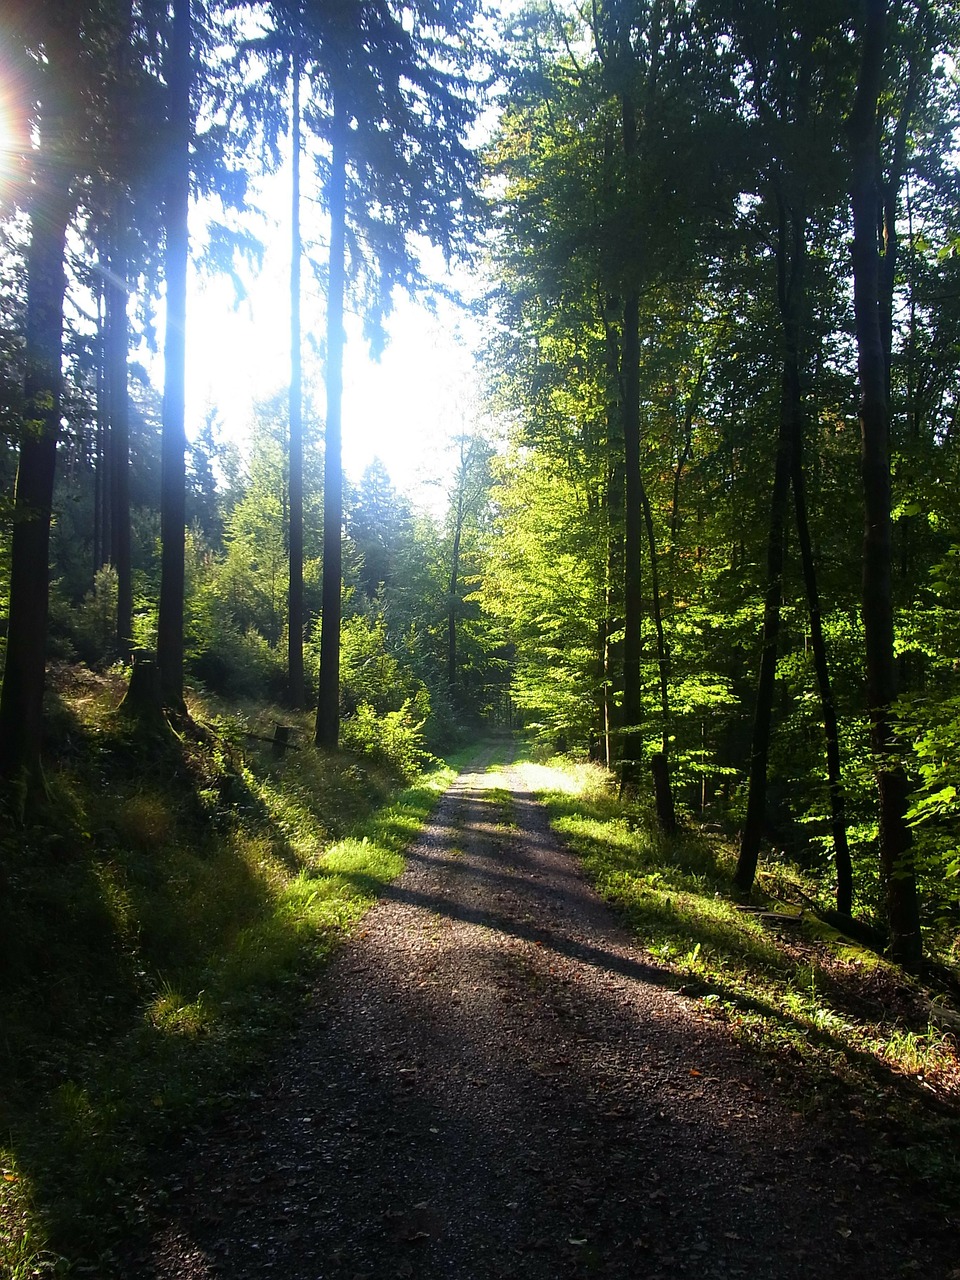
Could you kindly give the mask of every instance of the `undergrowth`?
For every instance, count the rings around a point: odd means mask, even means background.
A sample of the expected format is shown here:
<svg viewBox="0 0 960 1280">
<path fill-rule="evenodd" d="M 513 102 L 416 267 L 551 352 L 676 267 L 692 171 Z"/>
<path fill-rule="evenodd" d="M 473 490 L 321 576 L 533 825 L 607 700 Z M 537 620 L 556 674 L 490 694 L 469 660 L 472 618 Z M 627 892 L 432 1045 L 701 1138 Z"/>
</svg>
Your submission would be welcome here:
<svg viewBox="0 0 960 1280">
<path fill-rule="evenodd" d="M 848 941 L 796 904 L 783 900 L 795 885 L 799 902 L 809 901 L 814 888 L 801 884 L 799 873 L 781 866 L 764 881 L 747 904 L 732 889 L 736 851 L 718 835 L 691 828 L 667 838 L 657 830 L 653 815 L 624 809 L 604 770 L 559 759 L 548 765 L 524 764 L 528 785 L 548 807 L 553 828 L 577 855 L 598 891 L 616 906 L 644 947 L 677 976 L 678 990 L 696 1003 L 703 1016 L 724 1021 L 740 1039 L 759 1051 L 779 1087 L 792 1090 L 798 1110 L 839 1109 L 875 1133 L 889 1155 L 924 1176 L 936 1195 L 960 1186 L 960 1065 L 957 1040 L 960 1017 L 943 994 L 925 989 L 876 955 Z"/>
<path fill-rule="evenodd" d="M 442 767 L 411 782 L 412 755 L 400 761 L 407 789 L 378 741 L 375 752 L 321 753 L 311 749 L 309 720 L 264 707 L 230 715 L 196 697 L 190 707 L 196 727 L 177 740 L 142 740 L 111 713 L 118 699 L 111 682 L 73 673 L 51 706 L 50 805 L 30 826 L 7 814 L 0 829 L 0 1118 L 0 1273 L 14 1280 L 86 1270 L 109 1272 L 111 1240 L 135 1232 L 150 1208 L 134 1197 L 150 1150 L 163 1147 L 180 1128 L 243 1093 L 244 1081 L 296 1015 L 318 962 L 402 868 L 402 854 L 453 775 Z M 278 760 L 266 742 L 276 718 L 292 728 L 293 749 Z"/>
</svg>

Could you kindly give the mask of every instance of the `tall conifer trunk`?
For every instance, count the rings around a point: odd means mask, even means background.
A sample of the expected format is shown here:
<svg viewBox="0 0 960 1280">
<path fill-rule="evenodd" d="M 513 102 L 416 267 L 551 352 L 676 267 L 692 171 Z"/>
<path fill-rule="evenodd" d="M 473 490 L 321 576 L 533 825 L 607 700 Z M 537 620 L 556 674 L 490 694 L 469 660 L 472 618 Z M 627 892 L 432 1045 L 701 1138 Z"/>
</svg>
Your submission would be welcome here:
<svg viewBox="0 0 960 1280">
<path fill-rule="evenodd" d="M 98 277 L 97 308 L 98 341 L 97 348 L 96 414 L 93 533 L 91 579 L 109 559 L 109 512 L 110 496 L 109 473 L 109 425 L 108 348 L 106 306 L 107 277 L 110 267 L 107 228 L 102 228 L 97 247 L 97 260 L 101 269 Z"/>
<path fill-rule="evenodd" d="M 326 409 L 325 442 L 321 645 L 318 706 L 315 739 L 318 746 L 336 750 L 339 738 L 340 652 L 342 550 L 342 484 L 341 429 L 344 334 L 346 184 L 347 118 L 342 94 L 335 90 L 333 106 L 331 171 L 328 203 L 331 226 L 327 311 Z"/>
<path fill-rule="evenodd" d="M 852 163 L 852 205 L 854 224 L 853 265 L 855 316 L 860 386 L 861 470 L 864 497 L 863 608 L 868 707 L 878 780 L 880 866 L 885 887 L 891 957 L 908 969 L 918 970 L 922 957 L 918 903 L 909 829 L 905 821 L 908 787 L 892 723 L 891 706 L 897 692 L 892 595 L 892 540 L 887 363 L 881 324 L 877 230 L 880 190 L 877 136 L 877 111 L 883 75 L 886 10 L 884 0 L 864 0 L 861 63 L 855 103 L 848 124 Z"/>
<path fill-rule="evenodd" d="M 191 114 L 191 0 L 174 0 L 168 55 L 168 169 L 166 193 L 166 248 L 165 253 L 166 321 L 164 352 L 165 378 L 163 404 L 161 508 L 161 581 L 157 652 L 162 703 L 178 712 L 183 710 L 185 550 L 185 406 L 186 305 Z"/>
<path fill-rule="evenodd" d="M 118 195 L 112 203 L 113 232 L 110 265 L 106 288 L 106 375 L 109 411 L 109 432 L 108 436 L 110 495 L 110 560 L 117 573 L 116 645 L 121 658 L 129 660 L 132 648 L 132 619 L 133 609 L 129 480 L 129 415 L 128 370 L 129 332 L 127 305 L 128 258 L 123 248 L 126 234 L 122 221 L 128 204 Z"/>
<path fill-rule="evenodd" d="M 106 365 L 104 373 L 109 410 L 108 463 L 110 524 L 109 557 L 117 575 L 116 647 L 121 658 L 128 661 L 131 655 L 133 606 L 129 480 L 129 407 L 128 374 L 129 337 L 128 298 L 130 266 L 128 248 L 131 201 L 127 193 L 126 150 L 132 106 L 130 91 L 130 61 L 132 30 L 132 0 L 117 3 L 112 42 L 112 75 L 109 124 L 113 134 L 113 172 L 107 186 L 106 216 L 108 227 L 109 260 L 104 287 Z"/>
<path fill-rule="evenodd" d="M 42 721 L 49 598 L 49 543 L 57 447 L 60 427 L 62 330 L 65 287 L 64 256 L 67 225 L 72 212 L 71 175 L 64 155 L 58 154 L 60 121 L 52 111 L 41 123 L 41 150 L 32 194 L 29 248 L 27 258 L 27 296 L 23 427 L 16 484 L 12 538 L 9 609 L 5 664 L 0 699 L 0 776 L 25 782 L 28 795 L 43 787 L 41 763 Z"/>
<path fill-rule="evenodd" d="M 305 688 L 303 654 L 303 443 L 302 418 L 301 292 L 300 164 L 301 132 L 300 106 L 301 42 L 299 6 L 296 8 L 291 61 L 292 99 L 291 118 L 292 187 L 291 198 L 291 267 L 290 290 L 291 320 L 291 374 L 289 394 L 289 455 L 288 459 L 289 515 L 288 661 L 288 695 L 292 706 L 299 708 L 305 706 Z"/>
</svg>

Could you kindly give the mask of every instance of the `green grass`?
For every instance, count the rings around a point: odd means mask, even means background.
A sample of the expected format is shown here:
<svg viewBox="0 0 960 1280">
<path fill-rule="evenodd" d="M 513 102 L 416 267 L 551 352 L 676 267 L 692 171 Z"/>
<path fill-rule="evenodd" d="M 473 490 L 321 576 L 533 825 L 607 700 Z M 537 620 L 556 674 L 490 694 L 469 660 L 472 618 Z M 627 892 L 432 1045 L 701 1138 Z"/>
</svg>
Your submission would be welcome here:
<svg viewBox="0 0 960 1280">
<path fill-rule="evenodd" d="M 651 815 L 624 811 L 607 774 L 597 768 L 562 760 L 547 765 L 523 764 L 527 784 L 547 804 L 553 828 L 579 859 L 599 892 L 615 905 L 647 951 L 674 973 L 678 988 L 696 1002 L 704 1016 L 724 1021 L 738 1038 L 760 1054 L 778 1087 L 792 1090 L 797 1108 L 857 1110 L 902 1164 L 925 1174 L 938 1194 L 960 1177 L 960 1068 L 956 1039 L 931 1021 L 929 994 L 873 953 L 848 943 L 806 911 L 798 923 L 799 907 L 763 896 L 763 876 L 752 905 L 795 917 L 781 925 L 748 909 L 732 888 L 736 851 L 720 837 L 689 828 L 669 839 L 658 832 Z M 767 881 L 781 893 L 799 877 L 793 869 L 781 867 Z"/>
<path fill-rule="evenodd" d="M 28 828 L 7 817 L 0 831 L 0 1096 L 0 1273 L 13 1279 L 72 1272 L 80 1263 L 108 1273 L 111 1240 L 136 1230 L 146 1211 L 132 1195 L 152 1147 L 244 1090 L 244 1081 L 299 1012 L 307 978 L 403 867 L 402 854 L 454 774 L 443 767 L 400 790 L 396 776 L 362 756 L 301 750 L 279 762 L 248 735 L 280 714 L 267 709 L 228 720 L 197 700 L 191 710 L 213 727 L 172 744 L 141 743 L 108 714 L 112 699 L 94 681 L 61 696 L 52 716 L 58 731 L 49 811 Z M 310 725 L 304 717 L 299 740 L 309 742 Z"/>
</svg>

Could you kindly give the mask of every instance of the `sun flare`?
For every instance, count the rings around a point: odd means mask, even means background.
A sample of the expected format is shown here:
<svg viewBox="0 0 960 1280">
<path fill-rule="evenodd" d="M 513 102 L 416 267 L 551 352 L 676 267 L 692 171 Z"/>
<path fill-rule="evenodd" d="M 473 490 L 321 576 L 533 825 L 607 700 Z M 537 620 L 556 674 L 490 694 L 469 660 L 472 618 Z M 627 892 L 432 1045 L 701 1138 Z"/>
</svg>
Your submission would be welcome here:
<svg viewBox="0 0 960 1280">
<path fill-rule="evenodd" d="M 29 150 L 27 121 L 22 100 L 11 80 L 0 73 L 0 201 L 19 200 L 24 179 L 24 159 Z"/>
</svg>

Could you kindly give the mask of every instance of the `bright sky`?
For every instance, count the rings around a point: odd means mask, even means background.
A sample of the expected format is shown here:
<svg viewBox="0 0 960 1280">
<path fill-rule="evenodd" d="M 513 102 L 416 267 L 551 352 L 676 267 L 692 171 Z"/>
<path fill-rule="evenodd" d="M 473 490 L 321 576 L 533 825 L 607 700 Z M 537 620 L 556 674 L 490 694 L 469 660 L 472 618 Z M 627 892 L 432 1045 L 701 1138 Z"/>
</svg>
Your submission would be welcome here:
<svg viewBox="0 0 960 1280">
<path fill-rule="evenodd" d="M 358 481 L 366 465 L 379 456 L 396 487 L 422 506 L 441 507 L 444 486 L 435 483 L 446 476 L 453 462 L 446 446 L 450 437 L 472 427 L 476 398 L 473 350 L 478 340 L 478 324 L 453 304 L 443 303 L 437 316 L 420 304 L 400 296 L 389 324 L 390 340 L 378 363 L 370 360 L 357 317 L 348 317 L 344 375 L 343 460 L 348 476 Z M 230 279 L 193 277 L 187 317 L 187 432 L 195 432 L 210 405 L 216 405 L 226 434 L 244 446 L 249 439 L 254 404 L 286 390 L 289 383 L 289 231 L 283 225 L 272 234 L 262 271 L 242 273 L 249 296 L 238 306 Z M 316 387 L 316 408 L 322 419 L 325 407 L 321 365 L 310 340 L 324 338 L 325 300 L 312 285 L 310 270 L 305 263 L 303 317 L 304 379 Z"/>
<path fill-rule="evenodd" d="M 480 326 L 452 304 L 442 304 L 436 316 L 423 306 L 400 296 L 389 325 L 390 342 L 378 363 L 369 358 L 358 317 L 348 317 L 344 375 L 343 460 L 348 476 L 357 481 L 368 464 L 379 456 L 396 487 L 422 506 L 441 510 L 446 479 L 453 466 L 450 438 L 474 426 L 477 400 L 474 353 Z M 195 434 L 210 407 L 215 405 L 227 436 L 244 448 L 250 440 L 254 405 L 287 390 L 290 373 L 289 331 L 289 168 L 262 183 L 259 199 L 278 225 L 259 233 L 268 244 L 262 270 L 241 269 L 248 297 L 238 305 L 231 280 L 191 271 L 187 321 L 187 432 Z M 321 364 L 311 339 L 323 340 L 326 301 L 316 288 L 310 266 L 303 262 L 303 352 L 305 385 L 314 384 L 317 415 L 325 413 Z M 0 180 L 9 180 L 8 129 L 0 84 Z M 303 219 L 318 207 L 309 197 L 310 160 L 303 159 Z M 159 387 L 163 384 L 162 358 L 139 351 Z M 196 250 L 207 209 L 191 211 L 191 240 Z M 157 314 L 159 346 L 163 344 L 162 299 Z"/>
</svg>

